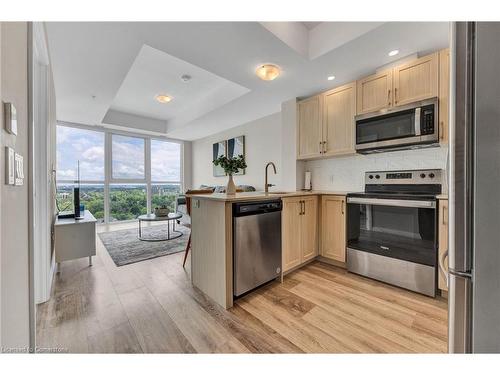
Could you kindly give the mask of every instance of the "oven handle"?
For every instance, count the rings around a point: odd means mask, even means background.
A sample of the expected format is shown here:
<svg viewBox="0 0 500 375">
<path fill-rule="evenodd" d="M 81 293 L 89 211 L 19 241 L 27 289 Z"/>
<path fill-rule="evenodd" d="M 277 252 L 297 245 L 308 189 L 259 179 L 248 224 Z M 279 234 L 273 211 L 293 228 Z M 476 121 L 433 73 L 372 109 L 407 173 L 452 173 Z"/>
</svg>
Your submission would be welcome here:
<svg viewBox="0 0 500 375">
<path fill-rule="evenodd" d="M 351 203 L 364 204 L 386 206 L 404 207 L 425 208 L 436 208 L 436 201 L 427 201 L 409 200 L 387 199 L 366 198 L 356 197 L 348 197 L 346 202 Z"/>
</svg>

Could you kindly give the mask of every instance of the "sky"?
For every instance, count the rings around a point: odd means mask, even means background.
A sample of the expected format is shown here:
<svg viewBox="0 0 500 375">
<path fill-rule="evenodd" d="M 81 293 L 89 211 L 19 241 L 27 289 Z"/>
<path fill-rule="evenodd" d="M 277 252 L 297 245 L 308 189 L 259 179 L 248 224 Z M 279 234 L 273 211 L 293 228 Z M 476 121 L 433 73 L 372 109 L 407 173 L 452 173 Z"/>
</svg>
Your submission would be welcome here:
<svg viewBox="0 0 500 375">
<path fill-rule="evenodd" d="M 68 180 L 72 181 L 76 179 L 77 161 L 80 160 L 80 175 L 81 181 L 104 181 L 104 133 L 100 132 L 62 126 L 57 126 L 57 177 L 58 181 Z M 112 135 L 112 147 L 113 155 L 112 159 L 113 179 L 144 179 L 144 152 L 145 146 L 143 138 L 139 138 L 116 135 Z M 180 144 L 156 140 L 151 140 L 151 165 L 152 181 L 180 181 Z"/>
</svg>

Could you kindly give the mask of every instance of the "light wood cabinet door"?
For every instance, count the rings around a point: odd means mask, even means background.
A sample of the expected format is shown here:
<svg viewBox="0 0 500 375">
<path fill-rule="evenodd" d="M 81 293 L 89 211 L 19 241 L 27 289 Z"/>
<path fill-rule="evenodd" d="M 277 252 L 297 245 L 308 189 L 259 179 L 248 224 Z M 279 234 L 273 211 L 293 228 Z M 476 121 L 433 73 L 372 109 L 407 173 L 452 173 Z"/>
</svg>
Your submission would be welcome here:
<svg viewBox="0 0 500 375">
<path fill-rule="evenodd" d="M 356 102 L 357 110 L 357 114 L 367 113 L 390 107 L 393 105 L 392 101 L 393 97 L 392 86 L 393 85 L 392 70 L 388 70 L 364 78 L 357 81 L 357 88 L 356 92 L 357 98 Z"/>
<path fill-rule="evenodd" d="M 354 153 L 354 140 L 355 128 L 354 117 L 356 114 L 356 81 L 329 91 L 324 94 L 323 107 L 323 139 L 324 145 L 323 154 L 328 156 Z"/>
<path fill-rule="evenodd" d="M 302 199 L 291 198 L 287 199 L 283 199 L 282 222 L 282 266 L 284 272 L 297 266 L 302 262 L 301 217 L 302 207 L 301 200 Z"/>
<path fill-rule="evenodd" d="M 346 233 L 345 196 L 323 196 L 321 209 L 322 213 L 321 224 L 321 256 L 341 262 L 346 262 Z"/>
<path fill-rule="evenodd" d="M 302 241 L 302 262 L 310 260 L 318 255 L 318 217 L 317 219 L 318 211 L 318 199 L 315 195 L 314 197 L 306 197 L 302 199 L 301 231 L 302 231 L 301 237 Z"/>
<path fill-rule="evenodd" d="M 422 57 L 405 64 L 393 68 L 394 105 L 395 106 L 404 105 L 416 101 L 438 96 L 438 52 Z"/>
<path fill-rule="evenodd" d="M 301 159 L 313 158 L 321 155 L 322 145 L 322 95 L 318 95 L 299 102 L 297 106 L 298 132 L 298 158 Z"/>
<path fill-rule="evenodd" d="M 448 143 L 449 123 L 449 108 L 450 76 L 450 64 L 449 49 L 445 49 L 440 51 L 439 52 L 439 131 L 440 143 L 444 144 Z"/>
<path fill-rule="evenodd" d="M 443 253 L 448 250 L 448 200 L 439 200 L 439 213 L 438 218 L 439 222 L 438 241 L 438 254 L 440 260 Z M 445 279 L 439 270 L 438 283 L 438 288 L 442 290 L 446 291 L 448 290 Z M 448 268 L 448 258 L 446 258 L 444 264 L 447 271 Z"/>
</svg>

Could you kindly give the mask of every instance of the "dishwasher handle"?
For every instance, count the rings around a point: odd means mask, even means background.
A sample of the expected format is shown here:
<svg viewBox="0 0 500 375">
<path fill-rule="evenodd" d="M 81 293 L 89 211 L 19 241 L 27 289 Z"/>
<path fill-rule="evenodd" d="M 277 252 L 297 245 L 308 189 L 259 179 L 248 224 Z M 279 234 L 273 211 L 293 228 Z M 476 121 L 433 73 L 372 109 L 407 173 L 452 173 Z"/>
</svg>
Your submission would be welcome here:
<svg viewBox="0 0 500 375">
<path fill-rule="evenodd" d="M 266 213 L 281 211 L 282 209 L 282 204 L 281 200 L 274 200 L 270 201 L 246 202 L 233 203 L 233 216 L 236 217 L 252 215 L 256 215 Z"/>
</svg>

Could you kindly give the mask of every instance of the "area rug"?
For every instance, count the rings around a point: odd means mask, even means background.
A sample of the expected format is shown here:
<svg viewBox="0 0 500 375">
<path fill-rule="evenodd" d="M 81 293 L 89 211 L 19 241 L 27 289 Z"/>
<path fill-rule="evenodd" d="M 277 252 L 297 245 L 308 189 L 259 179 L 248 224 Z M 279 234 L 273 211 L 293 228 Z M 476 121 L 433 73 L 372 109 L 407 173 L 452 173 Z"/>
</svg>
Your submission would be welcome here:
<svg viewBox="0 0 500 375">
<path fill-rule="evenodd" d="M 176 225 L 176 230 L 184 234 L 178 238 L 166 241 L 150 242 L 138 240 L 138 228 L 99 233 L 99 236 L 112 259 L 117 266 L 121 266 L 176 253 L 184 250 L 189 237 L 189 229 L 180 225 Z M 167 233 L 167 225 L 156 225 L 158 226 L 142 227 L 142 236 L 146 238 L 164 238 Z"/>
</svg>

